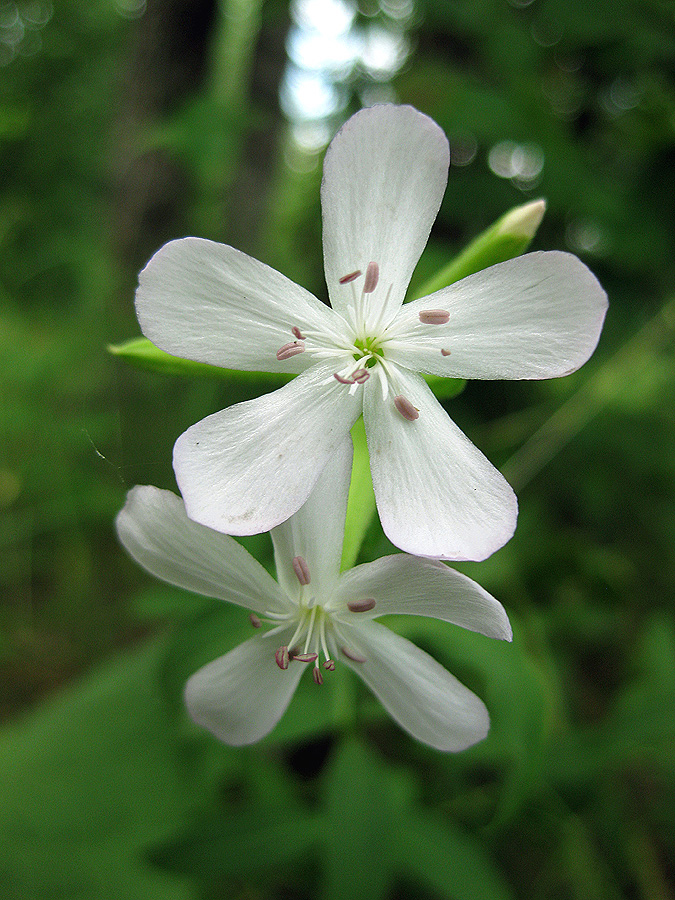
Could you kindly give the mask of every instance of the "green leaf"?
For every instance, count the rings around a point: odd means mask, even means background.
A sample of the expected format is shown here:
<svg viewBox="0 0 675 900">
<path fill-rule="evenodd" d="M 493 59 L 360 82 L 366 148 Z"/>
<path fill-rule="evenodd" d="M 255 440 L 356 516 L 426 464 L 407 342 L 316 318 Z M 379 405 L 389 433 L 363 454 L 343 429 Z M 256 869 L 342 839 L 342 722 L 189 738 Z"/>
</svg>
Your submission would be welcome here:
<svg viewBox="0 0 675 900">
<path fill-rule="evenodd" d="M 259 381 L 264 378 L 265 382 L 270 382 L 272 386 L 280 386 L 290 381 L 293 376 L 277 373 L 263 373 L 234 370 L 180 358 L 169 354 L 158 348 L 145 337 L 137 337 L 120 344 L 107 346 L 109 352 L 139 367 L 169 375 L 195 376 L 223 380 L 248 381 Z"/>
<path fill-rule="evenodd" d="M 162 638 L 137 651 L 124 654 L 38 710 L 23 722 L 4 730 L 0 737 L 0 870 L 5 900 L 24 900 L 28 897 L 76 900 L 192 900 L 193 889 L 183 881 L 154 870 L 145 860 L 146 847 L 167 838 L 211 789 L 203 767 L 194 765 L 194 755 L 180 737 L 182 721 L 162 699 L 158 673 L 167 646 Z"/>
<path fill-rule="evenodd" d="M 424 374 L 423 377 L 435 395 L 440 400 L 447 400 L 452 399 L 460 394 L 466 386 L 466 380 L 457 378 L 448 378 L 437 376 Z"/>
<path fill-rule="evenodd" d="M 501 875 L 482 841 L 474 835 L 449 822 L 416 811 L 414 815 L 407 816 L 397 822 L 398 839 L 395 844 L 398 864 L 423 884 L 454 900 L 475 900 L 482 897 L 491 900 L 511 900 L 513 894 L 510 887 Z"/>
<path fill-rule="evenodd" d="M 407 805 L 410 792 L 406 779 L 395 770 L 387 767 L 383 761 L 368 751 L 355 739 L 347 739 L 341 743 L 331 761 L 326 778 L 324 808 L 327 819 L 323 851 L 324 873 L 324 885 L 323 896 L 329 900 L 338 897 L 342 900 L 362 900 L 365 889 L 369 900 L 378 900 L 387 896 L 394 874 L 393 832 L 396 820 L 402 816 L 402 806 Z"/>
<path fill-rule="evenodd" d="M 207 885 L 226 879 L 244 879 L 259 885 L 261 876 L 273 875 L 278 879 L 282 871 L 320 842 L 319 816 L 300 801 L 291 775 L 273 760 L 267 759 L 254 748 L 244 748 L 236 751 L 245 761 L 242 777 L 237 785 L 237 799 L 218 799 L 188 827 L 181 836 L 158 847 L 150 853 L 153 861 L 169 872 L 191 876 Z"/>
<path fill-rule="evenodd" d="M 625 684 L 612 709 L 601 723 L 567 735 L 564 740 L 558 743 L 549 758 L 549 771 L 556 784 L 568 787 L 588 784 L 601 777 L 647 757 L 671 773 L 675 771 L 675 719 L 672 714 L 675 707 L 675 629 L 666 617 L 655 614 L 647 625 L 638 645 L 639 677 Z"/>
<path fill-rule="evenodd" d="M 503 215 L 491 226 L 478 236 L 453 260 L 419 288 L 410 299 L 415 299 L 426 296 L 488 267 L 515 257 L 523 253 L 531 242 L 543 215 L 545 207 L 544 201 L 540 200 L 515 207 Z"/>
<path fill-rule="evenodd" d="M 323 848 L 324 872 L 324 897 L 358 900 L 365 896 L 372 900 L 389 896 L 392 883 L 401 876 L 430 887 L 455 900 L 475 900 L 480 897 L 492 900 L 510 900 L 512 894 L 500 875 L 482 841 L 451 822 L 435 819 L 417 804 L 416 785 L 409 774 L 374 754 L 355 739 L 348 739 L 342 743 L 331 761 L 325 784 L 326 837 Z"/>
</svg>

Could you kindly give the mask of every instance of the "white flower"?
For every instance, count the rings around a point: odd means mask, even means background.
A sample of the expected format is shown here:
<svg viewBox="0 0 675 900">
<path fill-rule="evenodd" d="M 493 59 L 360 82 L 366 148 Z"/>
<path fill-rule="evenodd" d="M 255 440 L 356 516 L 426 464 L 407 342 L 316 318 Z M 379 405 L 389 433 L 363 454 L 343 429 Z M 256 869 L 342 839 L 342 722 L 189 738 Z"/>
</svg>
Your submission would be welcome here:
<svg viewBox="0 0 675 900">
<path fill-rule="evenodd" d="M 326 467 L 304 507 L 272 532 L 279 583 L 233 538 L 189 520 L 181 499 L 169 492 L 146 486 L 133 489 L 116 522 L 120 539 L 133 558 L 156 576 L 174 585 L 249 608 L 256 634 L 240 646 L 199 670 L 187 682 L 185 699 L 192 718 L 229 745 L 252 744 L 270 732 L 284 712 L 306 668 L 319 686 L 339 663 L 357 672 L 394 718 L 410 735 L 440 750 L 459 751 L 486 737 L 490 721 L 483 702 L 423 651 L 374 620 L 380 615 L 403 613 L 435 617 L 495 638 L 510 640 L 511 630 L 503 607 L 474 581 L 438 562 L 397 553 L 340 574 L 339 569 L 351 463 L 351 444 L 344 440 Z"/>
<path fill-rule="evenodd" d="M 517 503 L 510 486 L 449 418 L 419 373 L 474 379 L 548 378 L 568 374 L 585 362 L 597 344 L 606 309 L 606 295 L 591 272 L 575 257 L 559 252 L 531 253 L 482 271 L 432 295 L 403 305 L 405 293 L 438 211 L 446 185 L 449 153 L 446 137 L 434 121 L 406 106 L 381 106 L 363 110 L 351 118 L 334 139 L 326 155 L 322 191 L 324 262 L 332 309 L 276 271 L 230 247 L 195 238 L 173 241 L 158 251 L 141 274 L 136 303 L 141 329 L 154 344 L 175 355 L 235 369 L 295 373 L 300 376 L 273 393 L 226 409 L 194 425 L 175 443 L 174 469 L 190 518 L 231 535 L 267 531 L 300 509 L 334 450 L 363 412 L 377 505 L 384 531 L 395 545 L 416 555 L 450 559 L 483 559 L 505 543 L 516 528 Z"/>
</svg>

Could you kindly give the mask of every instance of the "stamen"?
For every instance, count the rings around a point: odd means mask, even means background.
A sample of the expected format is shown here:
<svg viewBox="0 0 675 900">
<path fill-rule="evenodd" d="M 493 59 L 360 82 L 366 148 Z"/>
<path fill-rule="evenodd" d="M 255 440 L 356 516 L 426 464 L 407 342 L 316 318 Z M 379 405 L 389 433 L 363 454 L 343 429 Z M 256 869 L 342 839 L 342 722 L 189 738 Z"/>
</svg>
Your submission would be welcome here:
<svg viewBox="0 0 675 900">
<path fill-rule="evenodd" d="M 415 407 L 412 404 L 408 399 L 401 395 L 394 397 L 394 404 L 397 410 L 402 416 L 404 418 L 409 421 L 415 421 L 419 416 L 419 410 Z"/>
<path fill-rule="evenodd" d="M 334 378 L 341 384 L 348 385 L 352 385 L 355 383 L 355 379 L 353 376 L 349 378 L 344 377 L 338 373 L 334 373 Z"/>
<path fill-rule="evenodd" d="M 342 376 L 340 373 L 334 373 L 334 378 L 341 384 L 353 386 L 357 384 L 363 384 L 370 378 L 370 374 L 367 369 L 364 368 L 355 370 L 351 376 L 347 377 Z"/>
<path fill-rule="evenodd" d="M 419 321 L 424 324 L 439 325 L 446 324 L 450 318 L 450 313 L 447 311 L 439 309 L 434 309 L 430 310 L 424 310 L 419 313 Z"/>
<path fill-rule="evenodd" d="M 346 646 L 341 647 L 341 651 L 347 658 L 356 663 L 366 663 L 366 658 L 361 656 L 350 650 Z"/>
<path fill-rule="evenodd" d="M 335 663 L 332 659 L 328 659 L 324 662 L 323 667 L 328 671 L 334 671 L 335 669 Z"/>
<path fill-rule="evenodd" d="M 314 682 L 318 685 L 323 685 L 323 677 L 320 669 L 315 667 L 313 670 L 312 675 Z"/>
<path fill-rule="evenodd" d="M 441 351 L 441 355 L 445 357 L 449 356 L 451 355 L 451 351 L 444 348 L 442 348 Z"/>
<path fill-rule="evenodd" d="M 304 341 L 305 337 L 297 326 L 293 326 L 291 330 L 292 333 L 296 339 L 300 341 Z"/>
<path fill-rule="evenodd" d="M 343 285 L 351 282 L 357 279 L 362 274 L 361 270 L 357 270 L 344 276 L 339 279 L 339 284 Z"/>
<path fill-rule="evenodd" d="M 292 566 L 298 580 L 301 585 L 308 585 L 310 582 L 310 575 L 307 563 L 302 556 L 295 556 L 292 561 Z"/>
<path fill-rule="evenodd" d="M 290 658 L 289 651 L 287 646 L 282 646 L 277 650 L 275 654 L 275 658 L 276 662 L 280 669 L 284 670 L 288 669 Z"/>
<path fill-rule="evenodd" d="M 366 599 L 350 601 L 347 604 L 349 610 L 356 613 L 369 611 L 375 607 L 376 603 L 375 599 L 371 598 L 366 598 Z"/>
<path fill-rule="evenodd" d="M 319 655 L 315 653 L 292 653 L 291 658 L 298 661 L 307 663 L 316 661 Z"/>
<path fill-rule="evenodd" d="M 303 343 L 296 341 L 290 342 L 282 346 L 276 353 L 277 360 L 282 361 L 286 360 L 305 351 L 305 347 Z"/>
<path fill-rule="evenodd" d="M 249 617 L 252 626 L 257 629 L 261 627 L 261 620 L 255 613 L 251 613 Z"/>
<path fill-rule="evenodd" d="M 374 291 L 377 285 L 379 278 L 379 265 L 375 262 L 369 262 L 366 270 L 365 281 L 363 291 L 365 293 L 370 293 Z"/>
</svg>

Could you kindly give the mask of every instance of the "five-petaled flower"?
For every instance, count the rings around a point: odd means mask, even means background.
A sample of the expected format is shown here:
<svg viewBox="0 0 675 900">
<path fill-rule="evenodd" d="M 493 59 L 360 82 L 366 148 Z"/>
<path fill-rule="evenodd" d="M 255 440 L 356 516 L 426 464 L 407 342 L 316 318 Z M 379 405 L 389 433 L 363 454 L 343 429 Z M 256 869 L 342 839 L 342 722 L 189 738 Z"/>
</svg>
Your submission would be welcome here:
<svg viewBox="0 0 675 900">
<path fill-rule="evenodd" d="M 272 531 L 278 582 L 233 538 L 189 520 L 181 499 L 170 492 L 146 486 L 133 488 L 117 520 L 118 535 L 131 556 L 156 576 L 177 586 L 249 608 L 256 633 L 251 639 L 197 671 L 187 682 L 185 697 L 192 718 L 225 742 L 236 746 L 255 742 L 270 732 L 284 712 L 306 668 L 319 686 L 341 662 L 358 673 L 395 719 L 410 735 L 440 750 L 459 751 L 486 737 L 490 721 L 484 703 L 427 654 L 373 619 L 391 613 L 431 616 L 495 638 L 511 640 L 511 628 L 502 606 L 476 583 L 438 561 L 397 554 L 339 573 L 352 453 L 350 441 L 343 440 L 320 476 L 308 500 L 299 512 Z"/>
<path fill-rule="evenodd" d="M 403 304 L 410 280 L 440 206 L 447 180 L 449 153 L 446 136 L 432 120 L 408 106 L 379 106 L 356 113 L 335 137 L 326 155 L 322 191 L 324 264 L 331 308 L 269 267 L 228 246 L 193 238 L 171 242 L 159 250 L 141 274 L 136 303 L 141 328 L 154 344 L 175 355 L 235 369 L 293 373 L 299 376 L 271 394 L 219 411 L 186 430 L 174 448 L 174 469 L 190 518 L 231 535 L 267 531 L 300 509 L 330 458 L 360 414 L 364 416 L 378 511 L 386 535 L 400 548 L 415 555 L 449 559 L 484 559 L 506 542 L 515 530 L 517 503 L 511 487 L 447 416 L 420 373 L 474 379 L 536 379 L 566 375 L 585 363 L 597 344 L 606 309 L 606 295 L 591 272 L 576 257 L 560 252 L 531 253 L 484 270 L 422 299 Z"/>
</svg>

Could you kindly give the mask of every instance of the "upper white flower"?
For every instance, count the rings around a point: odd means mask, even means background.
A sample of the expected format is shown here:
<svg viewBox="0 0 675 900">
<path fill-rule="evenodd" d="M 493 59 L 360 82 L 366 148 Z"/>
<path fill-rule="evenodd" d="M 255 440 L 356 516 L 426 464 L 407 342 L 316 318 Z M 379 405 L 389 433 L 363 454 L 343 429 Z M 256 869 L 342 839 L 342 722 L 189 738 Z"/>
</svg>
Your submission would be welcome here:
<svg viewBox="0 0 675 900">
<path fill-rule="evenodd" d="M 136 303 L 141 328 L 153 343 L 175 355 L 235 369 L 296 373 L 300 376 L 273 393 L 226 409 L 194 425 L 179 438 L 174 449 L 174 470 L 191 519 L 232 535 L 267 531 L 300 509 L 333 452 L 363 412 L 378 510 L 385 533 L 397 547 L 417 555 L 449 559 L 484 559 L 508 540 L 516 527 L 517 503 L 509 484 L 451 421 L 419 373 L 479 379 L 532 379 L 567 375 L 586 361 L 596 346 L 606 311 L 606 295 L 591 272 L 576 257 L 558 252 L 531 253 L 490 268 L 426 297 L 404 305 L 406 290 L 441 203 L 447 180 L 449 149 L 444 133 L 430 118 L 407 106 L 378 106 L 356 113 L 335 137 L 326 154 L 322 190 L 324 262 L 331 308 L 279 273 L 231 247 L 195 238 L 172 241 L 155 254 L 141 274 Z"/>
<path fill-rule="evenodd" d="M 137 561 L 157 577 L 194 592 L 226 600 L 253 610 L 251 621 L 258 629 L 254 637 L 192 675 L 186 687 L 186 702 L 193 719 L 228 744 L 239 745 L 255 742 L 270 732 L 284 712 L 305 669 L 310 669 L 318 686 L 340 662 L 357 672 L 397 722 L 416 738 L 440 750 L 459 751 L 486 737 L 490 721 L 484 703 L 427 654 L 373 619 L 381 615 L 402 613 L 435 617 L 495 638 L 510 640 L 511 630 L 504 608 L 475 582 L 437 561 L 396 554 L 339 574 L 351 461 L 351 443 L 344 440 L 323 471 L 309 499 L 299 512 L 272 531 L 278 582 L 234 539 L 190 520 L 179 497 L 149 486 L 133 488 L 117 520 L 118 533 L 124 546 Z"/>
</svg>

